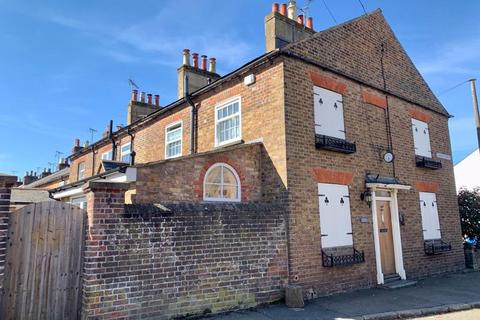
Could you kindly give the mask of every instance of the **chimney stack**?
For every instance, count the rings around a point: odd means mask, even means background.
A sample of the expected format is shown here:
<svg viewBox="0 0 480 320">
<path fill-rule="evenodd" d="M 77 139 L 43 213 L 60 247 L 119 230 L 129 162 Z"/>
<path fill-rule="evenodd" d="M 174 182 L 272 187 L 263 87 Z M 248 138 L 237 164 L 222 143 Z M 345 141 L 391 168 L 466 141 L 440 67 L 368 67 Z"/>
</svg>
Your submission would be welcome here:
<svg viewBox="0 0 480 320">
<path fill-rule="evenodd" d="M 221 77 L 216 72 L 216 59 L 212 58 L 208 59 L 206 55 L 201 55 L 200 67 L 199 64 L 199 53 L 192 53 L 193 64 L 192 65 L 185 63 L 186 61 L 185 54 L 187 49 L 183 49 L 183 64 L 178 69 L 178 98 L 180 99 L 184 97 L 185 91 L 185 78 L 188 77 L 188 93 L 192 93 L 205 86 L 219 79 Z"/>
<path fill-rule="evenodd" d="M 67 167 L 69 167 L 68 163 L 67 162 L 64 158 L 61 158 L 58 163 L 57 168 L 58 172 L 59 171 Z"/>
<path fill-rule="evenodd" d="M 72 150 L 72 154 L 74 154 L 78 152 L 83 149 L 80 145 L 80 139 L 76 138 L 74 141 L 74 145 Z"/>
<path fill-rule="evenodd" d="M 290 0 L 288 4 L 287 10 L 287 14 L 289 19 L 296 20 L 297 18 L 297 14 L 296 1 L 294 0 Z"/>
<path fill-rule="evenodd" d="M 272 12 L 265 17 L 265 28 L 266 52 L 270 52 L 276 49 L 281 48 L 290 43 L 293 43 L 307 38 L 316 33 L 313 30 L 313 19 L 311 18 L 305 19 L 304 15 L 297 16 L 297 10 L 296 1 L 290 0 L 288 6 L 284 3 L 280 5 L 279 13 L 277 10 L 277 3 L 272 4 Z"/>
<path fill-rule="evenodd" d="M 33 170 L 32 172 L 31 170 L 29 174 L 28 170 L 23 178 L 23 185 L 25 186 L 29 184 L 34 182 L 35 181 L 39 179 L 33 174 Z"/>
</svg>

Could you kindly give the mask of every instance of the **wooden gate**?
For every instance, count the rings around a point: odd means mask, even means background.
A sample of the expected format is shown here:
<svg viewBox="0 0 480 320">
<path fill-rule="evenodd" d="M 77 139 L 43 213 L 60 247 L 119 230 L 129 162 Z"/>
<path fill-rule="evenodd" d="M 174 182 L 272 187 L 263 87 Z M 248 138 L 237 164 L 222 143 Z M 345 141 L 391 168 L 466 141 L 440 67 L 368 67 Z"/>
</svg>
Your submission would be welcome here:
<svg viewBox="0 0 480 320">
<path fill-rule="evenodd" d="M 53 201 L 31 204 L 10 214 L 4 282 L 2 293 L 0 312 L 0 318 L 6 320 L 15 319 L 79 319 L 81 289 L 82 255 L 84 244 L 84 236 L 86 212 L 78 207 L 65 203 Z"/>
</svg>

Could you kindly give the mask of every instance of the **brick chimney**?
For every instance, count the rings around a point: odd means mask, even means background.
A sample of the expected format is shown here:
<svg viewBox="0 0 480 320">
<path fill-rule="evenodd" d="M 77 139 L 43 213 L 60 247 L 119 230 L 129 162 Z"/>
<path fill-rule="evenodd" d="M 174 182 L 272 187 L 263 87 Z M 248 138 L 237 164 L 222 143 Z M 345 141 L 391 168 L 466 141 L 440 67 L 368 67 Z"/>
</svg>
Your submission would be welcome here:
<svg viewBox="0 0 480 320">
<path fill-rule="evenodd" d="M 188 76 L 188 84 L 189 88 L 188 93 L 192 93 L 214 81 L 218 80 L 221 76 L 216 73 L 216 58 L 210 58 L 209 61 L 207 55 L 201 55 L 201 65 L 199 65 L 198 53 L 193 53 L 193 64 L 190 63 L 190 49 L 184 49 L 183 52 L 182 65 L 178 69 L 178 97 L 179 99 L 184 97 L 185 76 Z M 207 67 L 207 61 L 209 62 Z"/>
<path fill-rule="evenodd" d="M 313 29 L 313 18 L 308 18 L 305 22 L 303 15 L 298 19 L 297 12 L 296 1 L 290 0 L 288 5 L 275 3 L 272 6 L 272 12 L 265 17 L 266 53 L 282 47 L 288 44 L 302 40 L 316 33 Z"/>
<path fill-rule="evenodd" d="M 154 95 L 154 99 L 152 99 L 152 94 L 150 93 L 146 94 L 147 99 L 145 101 L 145 92 L 141 92 L 139 101 L 138 94 L 138 90 L 132 90 L 131 99 L 128 105 L 127 122 L 127 126 L 134 122 L 145 117 L 161 108 L 160 103 L 160 95 Z"/>
<path fill-rule="evenodd" d="M 28 172 L 28 170 L 23 178 L 23 185 L 27 185 L 34 182 L 34 181 L 38 180 L 38 177 L 35 175 L 34 175 L 33 171 Z"/>
<path fill-rule="evenodd" d="M 78 152 L 84 148 L 80 146 L 80 139 L 76 138 L 74 141 L 74 145 L 72 149 L 72 154 L 74 154 Z"/>
</svg>

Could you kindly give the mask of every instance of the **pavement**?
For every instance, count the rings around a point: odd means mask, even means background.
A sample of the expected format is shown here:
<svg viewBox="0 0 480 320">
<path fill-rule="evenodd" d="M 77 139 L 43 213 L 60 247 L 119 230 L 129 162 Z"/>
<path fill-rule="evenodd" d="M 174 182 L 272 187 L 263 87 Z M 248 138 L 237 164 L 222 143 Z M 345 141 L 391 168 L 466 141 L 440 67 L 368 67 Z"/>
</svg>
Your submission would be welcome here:
<svg viewBox="0 0 480 320">
<path fill-rule="evenodd" d="M 261 306 L 251 310 L 240 311 L 208 317 L 206 320 L 285 320 L 289 319 L 302 320 L 332 320 L 363 319 L 367 320 L 380 319 L 413 319 L 438 314 L 453 312 L 460 314 L 466 310 L 470 310 L 468 316 L 480 308 L 480 272 L 466 272 L 439 277 L 435 277 L 419 281 L 416 286 L 390 290 L 379 288 L 369 289 L 329 296 L 307 301 L 304 309 L 289 309 L 282 303 Z M 457 317 L 454 319 L 463 319 L 463 317 Z M 480 319 L 476 312 L 477 317 L 472 319 Z M 426 319 L 438 319 L 434 317 Z"/>
</svg>

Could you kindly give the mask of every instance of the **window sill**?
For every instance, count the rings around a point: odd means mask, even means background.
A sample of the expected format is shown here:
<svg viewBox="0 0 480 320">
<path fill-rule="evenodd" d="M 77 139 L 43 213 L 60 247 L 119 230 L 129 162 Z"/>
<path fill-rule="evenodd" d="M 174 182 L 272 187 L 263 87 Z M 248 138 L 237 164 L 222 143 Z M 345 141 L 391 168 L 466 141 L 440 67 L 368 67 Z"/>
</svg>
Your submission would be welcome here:
<svg viewBox="0 0 480 320">
<path fill-rule="evenodd" d="M 322 248 L 322 267 L 348 266 L 365 262 L 364 252 L 356 250 L 353 246 L 349 248 L 344 248 L 347 250 L 340 250 L 337 252 L 325 252 Z M 348 252 L 345 251 L 348 250 Z"/>
<path fill-rule="evenodd" d="M 417 156 L 415 157 L 416 165 L 417 167 L 428 168 L 428 169 L 437 170 L 442 168 L 442 163 L 439 161 L 434 160 L 431 158 L 429 158 L 421 156 Z"/>
<path fill-rule="evenodd" d="M 244 140 L 240 139 L 232 141 L 231 141 L 224 143 L 216 145 L 215 144 L 215 149 L 218 149 L 232 146 L 242 144 L 244 143 Z"/>
<path fill-rule="evenodd" d="M 315 136 L 315 145 L 317 149 L 321 149 L 333 151 L 347 154 L 351 154 L 356 152 L 356 144 L 354 143 L 348 142 L 345 140 L 333 137 L 317 134 Z"/>
<path fill-rule="evenodd" d="M 447 252 L 452 250 L 451 244 L 445 242 L 440 239 L 437 239 L 433 240 L 425 240 L 424 243 L 424 250 L 426 255 L 437 255 L 442 253 Z"/>
</svg>

